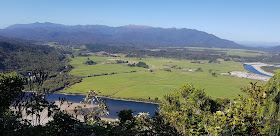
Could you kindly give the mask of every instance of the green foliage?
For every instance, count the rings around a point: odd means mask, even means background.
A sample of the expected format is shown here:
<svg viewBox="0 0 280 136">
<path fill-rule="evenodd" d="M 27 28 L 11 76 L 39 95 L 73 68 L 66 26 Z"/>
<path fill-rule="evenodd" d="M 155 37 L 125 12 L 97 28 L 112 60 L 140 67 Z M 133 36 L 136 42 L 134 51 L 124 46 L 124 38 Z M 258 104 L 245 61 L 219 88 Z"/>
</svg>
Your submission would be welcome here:
<svg viewBox="0 0 280 136">
<path fill-rule="evenodd" d="M 216 73 L 214 72 L 210 74 L 213 76 L 216 77 Z"/>
<path fill-rule="evenodd" d="M 38 93 L 34 93 L 26 94 L 22 92 L 23 88 L 23 78 L 19 77 L 16 73 L 6 74 L 1 74 L 0 83 L 1 90 L 0 91 L 1 100 L 0 123 L 1 126 L 0 131 L 0 135 L 20 135 L 25 133 L 30 134 L 30 127 L 36 126 L 39 130 L 41 127 L 37 127 L 37 125 L 40 125 L 42 120 L 43 120 L 41 115 L 43 112 L 47 112 L 49 117 L 54 114 L 59 110 L 58 106 L 53 103 L 48 102 L 45 98 L 43 94 Z M 32 116 L 32 120 L 25 119 L 28 116 Z"/>
<path fill-rule="evenodd" d="M 144 62 L 139 62 L 135 65 L 138 67 L 149 68 L 149 66 Z"/>
<path fill-rule="evenodd" d="M 79 83 L 83 80 L 81 78 L 72 76 L 66 73 L 63 73 L 58 75 L 54 78 L 50 78 L 43 83 L 42 85 L 42 89 L 48 91 L 48 92 L 52 92 L 60 90 L 75 84 L 75 83 Z"/>
<path fill-rule="evenodd" d="M 71 58 L 75 58 L 75 57 L 72 53 L 70 56 Z"/>
<path fill-rule="evenodd" d="M 23 94 L 22 93 L 23 87 L 23 83 L 24 83 L 22 78 L 15 73 L 6 74 L 0 73 L 0 111 L 1 113 L 7 109 L 9 108 L 14 101 L 20 101 Z"/>
<path fill-rule="evenodd" d="M 84 64 L 88 65 L 92 65 L 97 64 L 97 63 L 91 60 L 87 60 Z"/>
<path fill-rule="evenodd" d="M 258 112 L 261 107 L 263 106 L 263 102 L 265 99 L 265 95 L 263 90 L 261 86 L 256 86 L 256 82 L 255 84 L 251 83 L 249 87 L 246 87 L 242 89 L 242 90 L 248 94 L 248 97 L 240 96 L 238 97 L 239 103 L 234 102 L 229 104 L 223 111 L 218 111 L 212 115 L 208 115 L 208 116 L 205 121 L 207 125 L 206 130 L 207 128 L 208 133 L 215 134 L 215 135 L 219 134 L 224 135 L 260 135 L 267 134 L 266 132 L 267 128 L 267 124 L 263 118 L 259 116 Z"/>
<path fill-rule="evenodd" d="M 121 110 L 118 114 L 118 116 L 120 120 L 119 126 L 120 125 L 122 129 L 122 131 L 128 131 L 132 129 L 134 126 L 135 128 L 136 123 L 135 120 L 136 122 L 134 115 L 133 116 L 133 112 L 130 108 L 129 110 Z"/>
<path fill-rule="evenodd" d="M 155 100 L 156 102 L 159 101 L 158 97 L 155 97 Z"/>
<path fill-rule="evenodd" d="M 173 93 L 164 96 L 160 107 L 160 111 L 156 113 L 154 117 L 150 118 L 148 113 L 140 113 L 134 117 L 132 110 L 123 110 L 119 112 L 119 117 L 120 121 L 110 122 L 100 120 L 100 117 L 108 112 L 108 108 L 105 103 L 101 99 L 97 97 L 97 92 L 92 90 L 88 92 L 87 96 L 82 103 L 87 104 L 93 104 L 95 103 L 99 105 L 98 109 L 94 110 L 93 109 L 85 110 L 81 107 L 78 107 L 86 118 L 86 123 L 82 123 L 67 113 L 60 111 L 58 106 L 45 100 L 44 94 L 32 93 L 20 99 L 7 98 L 8 103 L 5 103 L 1 111 L 0 126 L 0 135 L 34 135 L 38 134 L 43 135 L 88 135 L 92 134 L 99 135 L 279 135 L 280 125 L 279 121 L 280 85 L 280 72 L 270 79 L 270 80 L 265 86 L 259 86 L 255 83 L 251 83 L 248 87 L 241 88 L 246 94 L 246 96 L 240 95 L 236 101 L 232 102 L 228 99 L 223 99 L 219 98 L 215 100 L 208 96 L 205 90 L 201 89 L 196 89 L 193 85 L 189 84 L 184 85 Z M 0 85 L 1 88 L 0 95 L 6 94 L 8 96 L 12 96 L 21 97 L 21 88 L 23 90 L 22 79 L 14 73 L 6 75 L 2 74 L 0 80 L 2 81 Z M 41 112 L 47 110 L 48 116 L 53 116 L 53 120 L 48 122 L 46 125 L 41 125 Z M 22 110 L 28 115 L 34 115 L 33 123 L 23 118 Z M 16 109 L 16 113 L 8 108 L 13 105 Z M 12 92 L 7 92 L 8 89 Z"/>
<path fill-rule="evenodd" d="M 162 101 L 164 103 L 160 106 L 161 108 L 161 112 L 165 120 L 178 130 L 178 132 L 183 135 L 190 135 L 207 134 L 207 133 L 204 127 L 203 128 L 204 124 L 203 120 L 205 116 L 214 112 L 221 108 L 221 107 L 217 102 L 213 100 L 208 96 L 207 96 L 205 91 L 201 89 L 196 89 L 190 84 L 186 84 L 179 89 L 181 90 L 176 91 L 172 94 L 165 95 Z"/>
<path fill-rule="evenodd" d="M 122 63 L 128 63 L 128 61 L 120 60 L 116 60 L 117 64 Z"/>
<path fill-rule="evenodd" d="M 66 60 L 65 56 L 61 54 L 54 48 L 48 46 L 38 45 L 22 42 L 18 42 L 6 40 L 2 40 L 0 39 L 0 71 L 4 72 L 6 73 L 15 71 L 22 75 L 28 75 L 29 72 L 35 69 L 39 69 L 43 67 L 44 69 L 48 70 L 52 74 L 57 72 L 63 69 L 65 63 L 64 60 Z"/>
<path fill-rule="evenodd" d="M 134 63 L 132 64 L 127 64 L 127 66 L 131 67 L 135 67 L 137 65 Z"/>
<path fill-rule="evenodd" d="M 133 63 L 134 64 L 128 64 L 129 67 L 135 67 L 136 65 L 136 67 L 149 68 L 149 66 L 144 62 L 140 62 L 142 61 L 138 62 L 137 64 Z"/>
<path fill-rule="evenodd" d="M 26 76 L 25 81 L 26 84 L 25 89 L 31 90 L 34 91 L 42 91 L 42 92 L 46 91 L 41 89 L 42 85 L 44 82 L 48 77 L 50 73 L 46 70 L 42 68 L 41 68 L 39 69 L 32 70 L 32 72 L 28 73 L 28 76 Z"/>
<path fill-rule="evenodd" d="M 270 66 L 262 66 L 261 69 L 263 69 L 263 70 L 271 73 L 275 73 L 273 74 L 277 73 L 278 70 L 280 73 L 280 67 Z"/>
<path fill-rule="evenodd" d="M 118 114 L 119 120 L 120 118 L 120 123 L 123 124 L 127 121 L 135 122 L 134 121 L 133 111 L 130 109 L 128 110 L 121 110 Z"/>
<path fill-rule="evenodd" d="M 267 122 L 269 122 L 270 126 L 269 132 L 272 134 L 279 135 L 280 133 L 280 124 L 279 120 L 280 116 L 280 111 L 279 107 L 280 101 L 280 73 L 278 73 L 271 77 L 271 78 L 265 86 L 263 86 L 263 91 L 264 89 L 263 96 L 265 99 L 263 102 L 263 107 L 259 110 L 261 117 L 267 118 L 268 119 Z"/>
<path fill-rule="evenodd" d="M 86 104 L 90 104 L 92 107 L 88 110 L 84 110 L 82 106 L 75 107 L 75 113 L 78 114 L 82 115 L 84 117 L 84 121 L 91 125 L 101 120 L 101 116 L 107 115 L 109 114 L 109 110 L 105 102 L 105 101 L 98 97 L 98 92 L 94 91 L 95 90 L 91 90 L 89 91 L 88 91 L 87 95 L 81 103 L 85 105 L 83 106 L 86 107 Z M 98 105 L 98 108 L 96 109 L 93 108 L 94 104 Z"/>
<path fill-rule="evenodd" d="M 48 122 L 46 125 L 46 128 L 47 126 L 49 131 L 48 133 L 52 135 L 72 135 L 76 133 L 77 133 L 75 129 L 75 125 L 79 123 L 79 121 L 70 115 L 62 112 L 58 112 L 53 116 L 53 120 Z"/>
<path fill-rule="evenodd" d="M 202 68 L 199 67 L 199 69 L 198 67 L 196 71 L 198 72 L 202 72 Z"/>
<path fill-rule="evenodd" d="M 279 135 L 279 110 L 278 106 L 279 100 L 278 96 L 280 75 L 276 74 L 264 87 L 259 86 L 255 83 L 251 83 L 250 86 L 241 89 L 248 95 L 246 96 L 239 95 L 238 102 L 230 102 L 229 100 L 221 99 L 214 100 L 207 96 L 204 90 L 200 89 L 195 89 L 192 85 L 188 84 L 181 87 L 179 91 L 176 91 L 172 94 L 165 95 L 161 107 L 161 113 L 165 121 L 175 128 L 182 135 Z"/>
</svg>

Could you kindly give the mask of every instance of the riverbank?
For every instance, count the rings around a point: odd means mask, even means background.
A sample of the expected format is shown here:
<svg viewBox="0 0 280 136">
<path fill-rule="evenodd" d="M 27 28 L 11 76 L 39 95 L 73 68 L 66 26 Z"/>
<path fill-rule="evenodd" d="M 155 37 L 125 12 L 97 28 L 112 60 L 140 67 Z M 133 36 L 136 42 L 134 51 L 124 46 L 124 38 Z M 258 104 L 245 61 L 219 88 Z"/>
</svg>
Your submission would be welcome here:
<svg viewBox="0 0 280 136">
<path fill-rule="evenodd" d="M 118 98 L 106 96 L 98 95 L 97 97 L 110 99 L 115 100 L 126 101 L 130 102 L 145 103 L 150 104 L 154 104 L 158 105 L 162 103 L 160 101 L 158 102 L 144 101 L 146 100 L 141 101 L 143 100 L 132 99 L 126 98 Z M 82 95 L 86 96 L 88 94 L 80 93 L 70 93 L 60 92 L 56 92 L 53 94 L 57 94 L 70 95 Z"/>
<path fill-rule="evenodd" d="M 248 72 L 238 71 L 234 71 L 226 73 L 221 73 L 221 75 L 230 76 L 241 78 L 244 78 L 258 80 L 265 81 L 269 81 L 270 77 L 260 75 Z"/>
<path fill-rule="evenodd" d="M 94 110 L 99 107 L 98 106 L 98 105 L 85 104 L 77 103 L 66 103 L 68 102 L 60 103 L 59 101 L 55 101 L 55 105 L 56 105 L 61 109 L 59 110 L 65 112 L 79 120 L 83 122 L 84 120 L 84 119 L 83 115 L 76 113 L 75 112 L 75 108 L 79 106 L 80 106 L 84 109 L 83 110 Z M 45 108 L 39 113 L 41 118 L 39 122 L 37 121 L 36 120 L 36 115 L 30 116 L 32 115 L 27 116 L 25 113 L 25 111 L 22 111 L 23 115 L 23 119 L 24 118 L 32 121 L 30 122 L 35 125 L 43 125 L 47 123 L 52 120 L 53 120 L 52 116 L 50 117 L 48 117 L 48 113 L 47 108 Z M 101 120 L 112 121 L 117 121 L 117 118 L 101 117 Z M 12 110 L 14 110 L 13 108 Z"/>
<path fill-rule="evenodd" d="M 102 98 L 105 102 L 108 107 L 109 107 L 110 113 L 106 118 L 108 117 L 109 118 L 118 118 L 118 112 L 122 110 L 129 110 L 129 109 L 133 110 L 135 115 L 142 112 L 149 113 L 151 117 L 154 115 L 155 111 L 157 111 L 159 107 L 157 104 L 146 103 L 142 102 L 135 102 L 131 101 L 117 100 L 106 98 Z M 57 94 L 51 93 L 45 96 L 46 98 L 49 102 L 53 102 L 57 101 L 62 98 L 65 98 L 66 101 L 70 103 L 79 103 L 87 96 L 83 95 L 79 94 L 80 95 L 73 95 Z M 107 120 L 109 119 L 105 119 Z"/>
<path fill-rule="evenodd" d="M 154 104 L 158 105 L 162 103 L 160 101 L 158 102 L 145 101 L 146 100 L 142 100 L 144 101 L 140 100 L 128 98 L 118 98 L 106 96 L 98 95 L 97 97 L 110 99 L 115 100 L 125 101 L 132 102 L 143 103 L 150 104 Z M 57 92 L 52 93 L 55 94 L 59 94 L 73 96 L 85 96 L 88 94 L 82 93 L 73 93 Z M 31 91 L 25 90 L 22 92 L 29 92 L 38 93 L 35 91 Z"/>
<path fill-rule="evenodd" d="M 246 65 L 250 65 L 254 68 L 261 73 L 271 76 L 275 75 L 274 74 L 263 70 L 263 69 L 260 68 L 263 66 L 275 66 L 271 64 L 259 63 L 261 62 L 256 62 L 254 63 L 243 63 Z"/>
<path fill-rule="evenodd" d="M 274 76 L 274 73 L 271 73 L 266 71 L 261 68 L 261 67 L 266 66 L 276 66 L 273 64 L 268 64 L 259 62 L 256 62 L 252 63 L 243 63 L 245 69 L 251 72 L 236 71 L 232 71 L 227 73 L 221 73 L 221 75 L 234 76 L 234 77 L 243 78 L 253 79 L 256 80 L 269 81 L 270 77 Z"/>
</svg>

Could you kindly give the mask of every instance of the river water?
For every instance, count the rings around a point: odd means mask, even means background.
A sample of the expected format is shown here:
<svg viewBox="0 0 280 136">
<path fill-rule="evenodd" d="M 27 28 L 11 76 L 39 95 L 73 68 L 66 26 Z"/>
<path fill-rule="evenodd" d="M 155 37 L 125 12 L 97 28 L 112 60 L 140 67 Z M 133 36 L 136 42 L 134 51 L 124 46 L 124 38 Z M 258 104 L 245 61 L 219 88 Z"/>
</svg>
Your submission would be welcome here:
<svg viewBox="0 0 280 136">
<path fill-rule="evenodd" d="M 247 70 L 256 74 L 263 75 L 264 76 L 271 77 L 271 76 L 260 72 L 253 67 L 252 65 L 244 64 L 244 68 Z"/>
<path fill-rule="evenodd" d="M 160 107 L 156 104 L 154 104 L 139 102 L 127 101 L 110 99 L 108 98 L 101 98 L 104 99 L 106 102 L 107 106 L 108 106 L 110 111 L 108 116 L 106 117 L 113 118 L 118 118 L 118 112 L 122 110 L 127 110 L 132 109 L 130 110 L 134 111 L 134 115 L 138 114 L 139 112 L 143 112 L 147 113 L 147 111 L 150 115 L 151 118 L 153 116 L 155 111 L 159 109 L 157 108 Z M 59 96 L 60 98 L 64 98 L 68 101 L 73 102 L 79 102 L 83 100 L 84 97 L 85 99 L 85 95 L 74 95 L 56 94 L 50 94 L 45 98 L 49 101 L 55 101 L 59 100 Z"/>
</svg>

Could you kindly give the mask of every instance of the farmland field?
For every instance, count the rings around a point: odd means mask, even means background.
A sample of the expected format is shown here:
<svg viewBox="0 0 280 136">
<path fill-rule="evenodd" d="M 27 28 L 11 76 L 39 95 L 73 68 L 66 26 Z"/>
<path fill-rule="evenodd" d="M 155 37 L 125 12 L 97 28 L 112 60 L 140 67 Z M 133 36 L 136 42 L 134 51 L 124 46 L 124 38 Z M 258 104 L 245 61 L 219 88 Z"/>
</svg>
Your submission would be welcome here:
<svg viewBox="0 0 280 136">
<path fill-rule="evenodd" d="M 263 69 L 265 71 L 276 74 L 276 73 L 280 72 L 280 67 L 270 66 L 262 66 L 261 69 Z"/>
<path fill-rule="evenodd" d="M 219 52 L 223 52 L 227 54 L 228 55 L 234 55 L 244 57 L 253 57 L 265 55 L 270 55 L 266 52 L 253 50 L 239 49 L 231 49 L 215 48 L 211 48 L 195 47 L 185 47 L 185 48 L 197 51 L 208 50 L 214 50 Z"/>
<path fill-rule="evenodd" d="M 94 56 L 90 57 L 78 57 L 72 58 L 71 65 L 75 68 L 69 73 L 76 76 L 83 76 L 97 74 L 107 73 L 118 72 L 122 72 L 138 70 L 144 69 L 145 68 L 133 67 L 129 67 L 125 65 L 128 65 L 124 63 L 116 64 L 109 64 L 112 63 L 116 63 L 115 59 L 119 59 L 121 58 L 105 57 L 101 57 Z M 93 65 L 88 65 L 82 64 L 88 60 L 88 58 L 94 61 L 95 62 L 97 62 L 97 64 Z"/>
<path fill-rule="evenodd" d="M 190 60 L 183 60 L 160 58 L 149 58 L 138 60 L 135 58 L 128 58 L 122 57 L 118 58 L 108 57 L 101 57 L 91 56 L 90 59 L 99 63 L 95 65 L 86 65 L 82 63 L 87 60 L 88 57 L 74 57 L 70 63 L 74 68 L 71 72 L 72 75 L 80 76 L 94 74 L 114 72 L 119 72 L 137 70 L 135 73 L 125 73 L 92 77 L 83 78 L 82 82 L 65 89 L 63 92 L 70 93 L 85 93 L 91 89 L 100 91 L 100 95 L 121 98 L 144 99 L 149 99 L 162 98 L 164 94 L 170 93 L 177 89 L 182 85 L 186 83 L 194 84 L 195 87 L 205 89 L 209 95 L 215 98 L 219 97 L 222 98 L 228 98 L 232 99 L 243 92 L 239 89 L 246 86 L 251 82 L 255 82 L 258 80 L 252 80 L 226 76 L 221 76 L 220 73 L 226 73 L 230 71 L 246 71 L 241 63 L 229 61 L 222 61 L 220 63 L 208 63 L 208 61 L 200 61 L 200 63 L 195 63 Z M 150 67 L 154 67 L 152 72 L 147 69 L 136 67 L 128 67 L 126 63 L 116 64 L 101 64 L 104 62 L 115 62 L 114 59 L 119 59 L 128 60 L 136 62 L 142 61 L 147 63 Z M 203 70 L 201 72 L 188 71 L 198 69 L 199 68 Z M 165 71 L 164 68 L 168 68 L 172 72 Z M 263 84 L 263 81 L 258 81 L 259 85 Z M 215 72 L 215 75 L 210 74 Z"/>
</svg>

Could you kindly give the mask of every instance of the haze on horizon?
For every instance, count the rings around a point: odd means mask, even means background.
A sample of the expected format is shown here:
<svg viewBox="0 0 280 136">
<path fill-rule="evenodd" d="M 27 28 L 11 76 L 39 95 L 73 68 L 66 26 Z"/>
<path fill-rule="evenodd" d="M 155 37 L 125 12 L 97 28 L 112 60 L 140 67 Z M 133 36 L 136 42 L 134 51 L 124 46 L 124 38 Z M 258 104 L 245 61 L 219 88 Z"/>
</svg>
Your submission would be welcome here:
<svg viewBox="0 0 280 136">
<path fill-rule="evenodd" d="M 172 28 L 170 27 L 195 29 L 213 34 L 224 39 L 236 41 L 257 42 L 280 43 L 280 39 L 278 35 L 280 30 L 280 1 L 274 0 L 267 1 L 257 0 L 248 0 L 244 1 L 240 0 L 231 1 L 217 0 L 185 0 L 169 1 L 155 0 L 151 1 L 147 0 L 134 0 L 136 1 L 124 0 L 119 1 L 109 0 L 105 1 L 91 0 L 78 1 L 74 0 L 50 0 L 46 1 L 28 0 L 24 1 L 18 0 L 11 1 L 5 0 L 1 0 L 0 16 L 1 20 L 0 24 L 0 28 L 4 28 L 10 25 L 17 24 L 24 24 L 38 22 L 49 22 L 67 25 L 80 25 L 95 24 L 113 26 L 122 26 L 131 24 L 152 26 L 157 27 Z"/>
</svg>

